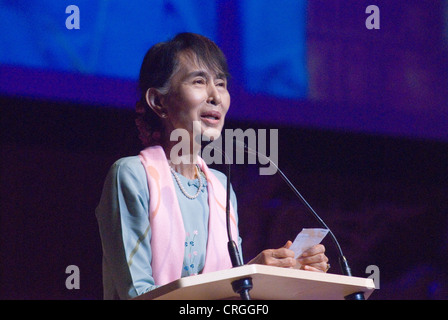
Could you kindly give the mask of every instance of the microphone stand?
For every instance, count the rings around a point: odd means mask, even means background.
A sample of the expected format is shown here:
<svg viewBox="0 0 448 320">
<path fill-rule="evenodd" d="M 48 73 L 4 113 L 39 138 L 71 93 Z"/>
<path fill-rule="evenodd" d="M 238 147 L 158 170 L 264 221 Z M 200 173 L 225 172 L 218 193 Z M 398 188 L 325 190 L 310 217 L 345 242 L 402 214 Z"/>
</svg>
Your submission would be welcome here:
<svg viewBox="0 0 448 320">
<path fill-rule="evenodd" d="M 293 192 L 301 201 L 318 222 L 326 229 L 327 229 L 334 243 L 337 248 L 339 255 L 339 263 L 342 271 L 344 275 L 348 276 L 352 276 L 351 269 L 346 258 L 343 253 L 341 248 L 335 236 L 331 230 L 301 194 L 290 181 L 286 176 L 274 162 L 268 157 L 256 151 L 251 149 L 243 142 L 234 139 L 235 144 L 243 148 L 246 153 L 250 153 L 254 155 L 261 156 L 272 164 L 277 170 L 281 177 L 284 181 L 290 188 Z M 347 300 L 365 300 L 364 292 L 357 292 L 344 297 Z"/>
<path fill-rule="evenodd" d="M 232 267 L 238 267 L 243 265 L 239 252 L 238 247 L 232 239 L 230 221 L 230 174 L 231 162 L 226 154 L 219 148 L 215 146 L 214 149 L 218 151 L 223 155 L 224 155 L 227 162 L 227 172 L 226 176 L 227 180 L 226 185 L 226 221 L 228 240 L 228 249 L 232 265 Z M 247 277 L 236 280 L 232 282 L 232 288 L 235 293 L 239 294 L 242 300 L 251 300 L 249 291 L 251 290 L 253 286 L 251 277 Z"/>
</svg>

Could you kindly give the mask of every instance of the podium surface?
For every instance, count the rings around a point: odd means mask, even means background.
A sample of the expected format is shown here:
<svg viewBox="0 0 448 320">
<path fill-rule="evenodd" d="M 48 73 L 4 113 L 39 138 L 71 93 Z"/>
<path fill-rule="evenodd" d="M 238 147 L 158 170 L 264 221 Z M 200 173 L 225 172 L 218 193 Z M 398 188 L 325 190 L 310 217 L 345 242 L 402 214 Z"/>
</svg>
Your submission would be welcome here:
<svg viewBox="0 0 448 320">
<path fill-rule="evenodd" d="M 250 295 L 252 300 L 343 300 L 345 296 L 358 292 L 363 292 L 366 300 L 375 289 L 373 280 L 368 278 L 352 277 L 340 275 L 261 265 L 253 264 L 215 272 L 182 278 L 174 281 L 135 298 L 137 300 L 208 300 L 239 299 L 239 295 L 233 291 L 231 283 L 236 280 L 251 276 L 253 285 Z"/>
</svg>

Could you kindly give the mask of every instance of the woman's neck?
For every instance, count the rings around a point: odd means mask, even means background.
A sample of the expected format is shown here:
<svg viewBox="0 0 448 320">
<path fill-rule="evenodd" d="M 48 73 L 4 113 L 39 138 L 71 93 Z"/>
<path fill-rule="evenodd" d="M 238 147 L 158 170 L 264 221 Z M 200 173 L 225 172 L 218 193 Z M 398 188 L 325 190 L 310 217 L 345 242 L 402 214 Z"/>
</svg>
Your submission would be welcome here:
<svg viewBox="0 0 448 320">
<path fill-rule="evenodd" d="M 179 142 L 174 142 L 170 141 L 162 146 L 164 150 L 170 166 L 177 172 L 185 177 L 189 179 L 197 179 L 197 171 L 196 167 L 198 155 L 200 150 L 200 146 L 195 148 L 191 145 L 190 148 L 180 148 Z"/>
</svg>

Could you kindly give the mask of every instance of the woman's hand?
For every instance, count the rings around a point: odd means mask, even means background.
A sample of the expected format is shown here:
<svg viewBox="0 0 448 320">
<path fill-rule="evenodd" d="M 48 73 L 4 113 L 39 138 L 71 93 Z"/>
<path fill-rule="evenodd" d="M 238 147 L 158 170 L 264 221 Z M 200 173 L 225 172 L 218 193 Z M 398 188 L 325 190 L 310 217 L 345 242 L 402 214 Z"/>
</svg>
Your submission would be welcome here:
<svg viewBox="0 0 448 320">
<path fill-rule="evenodd" d="M 290 268 L 299 268 L 303 270 L 325 272 L 329 269 L 328 259 L 325 255 L 325 247 L 320 244 L 314 246 L 304 252 L 301 256 L 294 260 L 294 252 L 288 248 L 293 244 L 290 240 L 283 247 L 276 249 L 268 249 L 263 251 L 247 264 L 259 264 Z"/>
<path fill-rule="evenodd" d="M 322 244 L 318 244 L 303 252 L 301 256 L 297 258 L 297 262 L 300 266 L 300 269 L 310 271 L 327 272 L 330 266 L 328 263 L 328 259 L 325 254 L 325 248 Z"/>
<path fill-rule="evenodd" d="M 259 264 L 272 266 L 283 267 L 294 267 L 298 264 L 295 258 L 294 260 L 294 255 L 295 255 L 293 251 L 289 249 L 289 248 L 293 242 L 289 241 L 284 246 L 278 249 L 267 249 L 263 251 L 254 258 L 247 264 Z"/>
</svg>

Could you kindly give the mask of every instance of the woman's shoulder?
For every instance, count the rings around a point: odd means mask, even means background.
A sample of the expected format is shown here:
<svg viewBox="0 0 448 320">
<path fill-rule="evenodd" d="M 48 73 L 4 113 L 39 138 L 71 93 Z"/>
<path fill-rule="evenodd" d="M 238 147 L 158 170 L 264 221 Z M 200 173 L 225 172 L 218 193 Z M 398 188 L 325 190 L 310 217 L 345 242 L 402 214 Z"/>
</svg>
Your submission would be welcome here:
<svg viewBox="0 0 448 320">
<path fill-rule="evenodd" d="M 215 169 L 209 168 L 209 169 L 220 182 L 225 186 L 226 186 L 226 184 L 227 178 L 225 174 L 220 171 L 219 171 Z"/>
<path fill-rule="evenodd" d="M 209 169 L 221 183 L 224 187 L 225 189 L 227 185 L 227 175 L 222 172 L 215 169 L 209 168 Z M 230 186 L 232 194 L 234 193 L 233 190 L 232 184 L 230 184 Z"/>
<path fill-rule="evenodd" d="M 113 166 L 118 167 L 131 167 L 129 168 L 136 167 L 141 167 L 142 165 L 139 156 L 127 156 L 129 157 L 124 157 L 119 159 L 114 162 Z"/>
<path fill-rule="evenodd" d="M 110 169 L 110 173 L 113 174 L 122 176 L 123 175 L 128 176 L 126 175 L 142 176 L 142 175 L 146 176 L 145 173 L 144 167 L 140 160 L 139 156 L 130 156 L 124 157 L 119 159 L 114 162 Z"/>
</svg>

